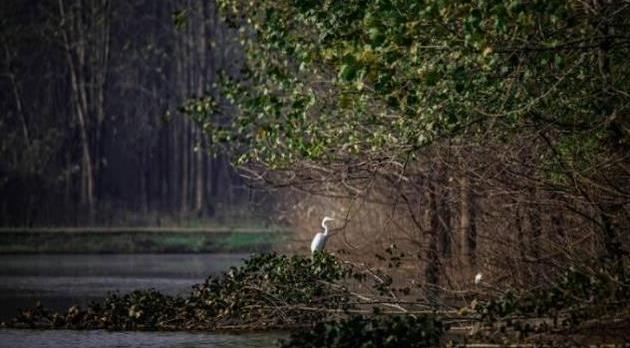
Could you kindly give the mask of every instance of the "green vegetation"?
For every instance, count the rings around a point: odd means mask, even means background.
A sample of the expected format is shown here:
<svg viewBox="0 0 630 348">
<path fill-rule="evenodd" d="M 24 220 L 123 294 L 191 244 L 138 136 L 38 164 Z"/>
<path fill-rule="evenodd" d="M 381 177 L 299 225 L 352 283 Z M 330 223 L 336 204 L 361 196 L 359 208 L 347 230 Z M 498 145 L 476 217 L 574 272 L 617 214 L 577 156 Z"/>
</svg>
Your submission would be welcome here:
<svg viewBox="0 0 630 348">
<path fill-rule="evenodd" d="M 34 309 L 25 311 L 12 321 L 4 324 L 11 327 L 130 330 L 194 330 L 294 328 L 307 326 L 326 317 L 326 312 L 317 310 L 326 308 L 339 309 L 349 306 L 351 296 L 348 290 L 334 284 L 351 276 L 352 272 L 335 258 L 326 254 L 319 254 L 312 258 L 271 254 L 263 254 L 251 258 L 239 267 L 233 267 L 218 277 L 210 277 L 203 283 L 194 286 L 191 293 L 186 297 L 165 296 L 153 290 L 138 290 L 128 294 L 111 294 L 101 301 L 92 304 L 86 309 L 72 307 L 65 313 L 52 313 L 39 306 Z"/>
<path fill-rule="evenodd" d="M 268 248 L 282 240 L 283 236 L 271 233 L 232 233 L 223 238 L 219 239 L 216 243 L 219 249 L 220 250 L 233 251 L 253 249 L 251 247 Z"/>
<path fill-rule="evenodd" d="M 332 347 L 345 348 L 368 347 L 397 348 L 406 347 L 410 348 L 433 347 L 439 346 L 446 328 L 434 315 L 423 315 L 421 316 L 409 316 L 377 317 L 369 318 L 357 316 L 338 322 L 320 322 L 316 324 L 310 330 L 292 334 L 290 339 L 281 343 L 282 348 L 302 347 L 307 348 Z"/>
<path fill-rule="evenodd" d="M 253 231 L 249 229 L 223 229 L 218 232 L 199 230 L 194 231 L 176 228 L 170 229 L 126 229 L 90 228 L 85 230 L 79 229 L 56 229 L 51 231 L 41 230 L 5 230 L 0 233 L 0 253 L 177 253 L 244 252 L 263 251 L 268 250 L 286 236 L 285 231 L 272 228 L 268 231 Z"/>
<path fill-rule="evenodd" d="M 522 337 L 544 333 L 576 333 L 584 331 L 594 331 L 596 327 L 614 336 L 616 331 L 622 332 L 629 328 L 627 320 L 630 313 L 630 281 L 623 277 L 619 277 L 614 269 L 603 268 L 599 269 L 569 269 L 550 287 L 539 288 L 517 294 L 510 291 L 496 298 L 476 304 L 475 309 L 481 316 L 481 320 L 487 327 L 485 332 L 480 332 L 480 336 L 490 337 L 498 332 L 505 334 L 510 330 Z"/>
<path fill-rule="evenodd" d="M 617 333 L 613 336 L 617 341 L 628 327 L 618 320 L 605 321 L 601 319 L 613 318 L 620 319 L 629 317 L 630 286 L 627 282 L 611 278 L 608 271 L 601 270 L 589 278 L 574 270 L 567 272 L 563 280 L 551 288 L 542 288 L 530 293 L 510 293 L 488 300 L 469 299 L 472 304 L 458 314 L 436 310 L 408 311 L 400 309 L 394 312 L 381 301 L 370 300 L 354 291 L 364 285 L 380 291 L 391 292 L 393 287 L 365 276 L 365 270 L 342 262 L 330 254 L 318 253 L 311 258 L 271 254 L 254 255 L 241 266 L 235 267 L 217 277 L 210 277 L 203 283 L 194 286 L 188 296 L 175 297 L 163 295 L 154 290 L 137 290 L 127 294 L 110 293 L 104 300 L 93 302 L 85 309 L 73 306 L 64 313 L 51 312 L 40 306 L 23 311 L 13 320 L 3 323 L 5 327 L 22 328 L 134 330 L 253 330 L 292 329 L 290 338 L 280 343 L 282 347 L 426 347 L 449 343 L 455 345 L 464 342 L 541 342 L 552 344 L 562 341 L 595 320 L 599 329 Z M 461 336 L 461 330 L 471 324 L 479 326 L 474 336 Z M 590 301 L 597 305 L 583 305 L 583 300 Z"/>
<path fill-rule="evenodd" d="M 627 38 L 621 31 L 628 23 L 627 9 L 620 4 L 602 4 L 591 12 L 578 1 L 389 1 L 264 1 L 220 0 L 220 4 L 227 21 L 240 28 L 240 39 L 246 52 L 245 74 L 240 77 L 226 76 L 223 93 L 241 111 L 226 124 L 218 104 L 209 96 L 191 101 L 182 109 L 202 124 L 215 144 L 235 150 L 239 163 L 258 162 L 274 168 L 286 168 L 301 160 L 323 162 L 344 160 L 347 156 L 404 158 L 439 139 L 447 138 L 480 141 L 487 136 L 509 142 L 531 125 L 547 126 L 557 137 L 557 151 L 548 164 L 551 168 L 563 162 L 581 175 L 597 161 L 596 155 L 628 145 L 626 117 L 614 117 L 628 100 Z"/>
</svg>

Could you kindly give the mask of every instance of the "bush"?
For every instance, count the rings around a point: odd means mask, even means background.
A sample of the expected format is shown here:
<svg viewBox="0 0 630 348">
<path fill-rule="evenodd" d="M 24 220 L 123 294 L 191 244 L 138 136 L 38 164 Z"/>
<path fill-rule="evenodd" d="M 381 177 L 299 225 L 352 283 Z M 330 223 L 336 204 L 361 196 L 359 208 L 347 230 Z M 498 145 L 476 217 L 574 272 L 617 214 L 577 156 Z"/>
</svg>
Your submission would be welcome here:
<svg viewBox="0 0 630 348">
<path fill-rule="evenodd" d="M 379 316 L 372 318 L 357 316 L 337 322 L 317 323 L 315 327 L 307 331 L 293 333 L 287 341 L 281 342 L 281 348 L 306 347 L 331 347 L 342 348 L 373 347 L 394 348 L 434 347 L 439 345 L 446 328 L 439 319 L 433 316 L 408 316 L 395 316 L 389 317 Z"/>
<path fill-rule="evenodd" d="M 40 306 L 24 311 L 5 325 L 12 327 L 133 330 L 153 330 L 198 329 L 202 330 L 239 327 L 246 328 L 282 328 L 310 326 L 312 322 L 323 319 L 326 315 L 325 309 L 338 309 L 349 308 L 349 293 L 344 287 L 333 283 L 352 275 L 352 271 L 344 266 L 333 256 L 322 253 L 311 258 L 296 255 L 292 256 L 270 254 L 256 255 L 245 261 L 243 266 L 231 268 L 217 277 L 210 277 L 202 284 L 195 285 L 190 295 L 186 297 L 174 297 L 161 294 L 154 290 L 137 290 L 125 295 L 111 293 L 101 301 L 92 303 L 85 310 L 73 305 L 66 313 L 53 313 Z"/>
</svg>

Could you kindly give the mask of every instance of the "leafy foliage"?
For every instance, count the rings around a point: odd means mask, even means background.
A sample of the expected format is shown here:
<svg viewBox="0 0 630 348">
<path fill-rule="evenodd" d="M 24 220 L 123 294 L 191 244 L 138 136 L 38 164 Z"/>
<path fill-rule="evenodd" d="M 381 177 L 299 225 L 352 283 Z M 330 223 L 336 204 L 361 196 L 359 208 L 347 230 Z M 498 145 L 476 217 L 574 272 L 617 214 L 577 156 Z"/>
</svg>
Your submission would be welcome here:
<svg viewBox="0 0 630 348">
<path fill-rule="evenodd" d="M 75 305 L 71 307 L 64 313 L 52 312 L 42 307 L 40 303 L 33 309 L 24 310 L 15 318 L 8 322 L 3 324 L 10 327 L 21 328 L 51 328 L 84 329 L 135 330 L 153 330 L 163 328 L 168 321 L 177 316 L 184 303 L 183 299 L 161 294 L 154 290 L 136 290 L 128 294 L 121 295 L 117 293 L 110 293 L 102 301 L 91 303 L 86 310 Z"/>
<path fill-rule="evenodd" d="M 627 138 L 618 132 L 628 121 L 615 116 L 614 106 L 628 101 L 628 92 L 627 36 L 619 34 L 628 23 L 628 9 L 613 2 L 592 9 L 577 1 L 480 1 L 459 2 L 403 0 L 343 1 L 265 1 L 221 0 L 220 4 L 227 22 L 240 28 L 240 38 L 246 57 L 242 76 L 225 76 L 223 87 L 226 98 L 240 111 L 227 121 L 218 117 L 221 111 L 216 102 L 199 120 L 218 146 L 227 147 L 236 152 L 240 163 L 251 161 L 265 163 L 273 168 L 282 167 L 300 160 L 338 160 L 350 156 L 403 156 L 441 137 L 483 137 L 490 133 L 507 141 L 513 133 L 541 124 L 569 138 L 561 143 L 563 161 L 583 162 L 609 147 L 627 146 Z M 587 164 L 575 168 L 586 170 Z M 591 145 L 582 146 L 584 139 Z"/>
<path fill-rule="evenodd" d="M 260 321 L 279 326 L 291 324 L 300 325 L 311 320 L 321 319 L 324 312 L 303 311 L 303 307 L 332 308 L 344 308 L 350 296 L 344 288 L 331 287 L 332 283 L 345 279 L 352 273 L 331 255 L 319 252 L 313 259 L 295 255 L 291 256 L 271 254 L 257 256 L 246 261 L 242 267 L 233 267 L 219 278 L 209 278 L 205 283 L 195 286 L 191 295 L 185 303 L 193 308 L 205 308 L 208 318 L 223 317 L 230 318 L 239 323 L 254 323 Z"/>
<path fill-rule="evenodd" d="M 384 317 L 380 316 L 369 318 L 356 316 L 349 319 L 338 322 L 317 323 L 313 328 L 308 331 L 293 333 L 289 339 L 281 343 L 281 347 L 285 348 L 296 347 L 336 347 L 340 348 L 369 347 L 410 347 L 432 347 L 439 346 L 441 339 L 446 327 L 440 320 L 433 316 L 404 316 Z"/>
<path fill-rule="evenodd" d="M 513 292 L 509 292 L 502 296 L 477 305 L 477 311 L 481 314 L 484 321 L 491 324 L 501 323 L 522 333 L 526 333 L 536 330 L 541 330 L 548 326 L 548 322 L 540 322 L 537 327 L 528 323 L 524 324 L 518 320 L 509 320 L 513 318 L 536 318 L 549 317 L 554 318 L 554 324 L 564 328 L 571 328 L 589 319 L 600 318 L 626 310 L 630 304 L 630 282 L 609 269 L 603 268 L 595 272 L 582 269 L 569 269 L 557 281 L 553 287 L 536 289 L 528 293 L 517 295 Z"/>
</svg>

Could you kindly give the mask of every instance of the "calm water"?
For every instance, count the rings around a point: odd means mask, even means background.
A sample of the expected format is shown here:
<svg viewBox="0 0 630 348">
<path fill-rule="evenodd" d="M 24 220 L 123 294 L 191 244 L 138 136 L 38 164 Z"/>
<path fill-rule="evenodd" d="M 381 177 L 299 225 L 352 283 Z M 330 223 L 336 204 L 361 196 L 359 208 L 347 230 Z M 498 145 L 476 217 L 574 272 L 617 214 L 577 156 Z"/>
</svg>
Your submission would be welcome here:
<svg viewBox="0 0 630 348">
<path fill-rule="evenodd" d="M 201 282 L 210 274 L 216 274 L 242 262 L 247 255 L 243 254 L 182 254 L 74 255 L 0 255 L 0 319 L 5 320 L 14 316 L 18 308 L 32 307 L 38 299 L 45 307 L 63 310 L 74 304 L 84 305 L 105 295 L 109 291 L 118 290 L 123 293 L 142 288 L 154 288 L 164 293 L 174 295 L 188 293 L 192 285 Z M 0 347 L 192 347 L 273 347 L 277 335 L 222 335 L 195 333 L 156 333 L 89 331 L 52 331 L 0 330 Z"/>
<path fill-rule="evenodd" d="M 261 348 L 274 347 L 277 339 L 274 335 L 264 334 L 224 335 L 179 332 L 169 333 L 132 332 L 82 331 L 74 331 L 58 330 L 52 331 L 8 330 L 0 329 L 0 347 L 13 348 L 41 348 L 60 347 L 103 348 L 136 347 L 161 348 L 226 347 Z"/>
</svg>

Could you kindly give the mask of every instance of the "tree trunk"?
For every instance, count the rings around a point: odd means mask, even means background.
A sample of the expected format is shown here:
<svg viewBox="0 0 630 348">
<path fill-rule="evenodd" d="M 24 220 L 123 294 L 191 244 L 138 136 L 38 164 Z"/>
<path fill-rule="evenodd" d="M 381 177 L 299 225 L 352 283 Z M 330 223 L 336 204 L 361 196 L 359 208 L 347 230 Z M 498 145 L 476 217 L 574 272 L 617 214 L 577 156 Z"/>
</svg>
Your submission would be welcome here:
<svg viewBox="0 0 630 348">
<path fill-rule="evenodd" d="M 439 225 L 438 232 L 440 243 L 441 256 L 445 258 L 451 258 L 452 252 L 451 218 L 450 207 L 448 206 L 449 200 L 449 190 L 447 182 L 444 182 L 440 185 L 442 189 L 439 195 L 439 204 L 437 208 Z"/>
<path fill-rule="evenodd" d="M 95 207 L 94 180 L 94 173 L 91 154 L 87 119 L 88 105 L 85 82 L 80 80 L 82 75 L 81 72 L 85 67 L 85 39 L 80 17 L 81 8 L 79 8 L 79 15 L 68 18 L 66 14 L 62 0 L 58 0 L 59 12 L 61 17 L 62 23 L 69 19 L 74 30 L 78 36 L 76 43 L 70 41 L 70 36 L 69 31 L 73 33 L 63 25 L 61 30 L 68 67 L 70 74 L 72 91 L 74 96 L 75 112 L 79 122 L 79 132 L 82 154 L 81 158 L 82 168 L 82 175 L 80 197 L 80 203 L 88 208 L 88 212 L 89 220 L 92 221 Z M 73 56 L 75 50 L 77 54 L 76 62 Z M 72 48 L 75 43 L 76 49 Z"/>
<path fill-rule="evenodd" d="M 459 181 L 460 186 L 459 223 L 459 252 L 463 267 L 468 270 L 472 269 L 475 265 L 476 230 L 475 230 L 473 221 L 472 200 L 472 192 L 470 180 L 464 172 Z"/>
<path fill-rule="evenodd" d="M 198 216 L 202 216 L 204 212 L 205 188 L 204 171 L 205 155 L 203 149 L 203 135 L 199 127 L 195 124 L 195 129 L 196 139 L 198 143 L 197 150 L 195 153 L 195 161 L 196 165 L 195 176 L 194 205 L 195 212 Z M 205 1 L 202 1 L 197 4 L 201 7 L 199 10 L 199 31 L 197 32 L 199 64 L 197 66 L 198 73 L 196 74 L 198 78 L 197 83 L 197 88 L 196 92 L 199 97 L 203 96 L 206 83 L 207 66 L 206 57 L 207 49 Z"/>
<path fill-rule="evenodd" d="M 437 299 L 438 294 L 435 285 L 437 285 L 439 281 L 440 262 L 438 248 L 438 231 L 440 227 L 439 214 L 438 209 L 436 189 L 437 184 L 432 179 L 427 185 L 427 190 L 425 194 L 425 198 L 427 202 L 427 207 L 425 210 L 424 222 L 425 226 L 429 226 L 427 238 L 425 238 L 427 245 L 425 259 L 427 263 L 425 267 L 424 276 L 427 287 L 427 295 L 430 301 Z"/>
<path fill-rule="evenodd" d="M 19 115 L 22 127 L 23 136 L 27 147 L 31 146 L 30 145 L 30 141 L 29 130 L 27 119 L 23 108 L 21 94 L 19 90 L 19 87 L 15 78 L 15 75 L 11 67 L 11 63 L 12 59 L 8 47 L 5 42 L 4 47 L 6 62 L 6 68 L 8 77 L 11 84 L 13 94 L 15 101 L 17 114 Z"/>
</svg>

